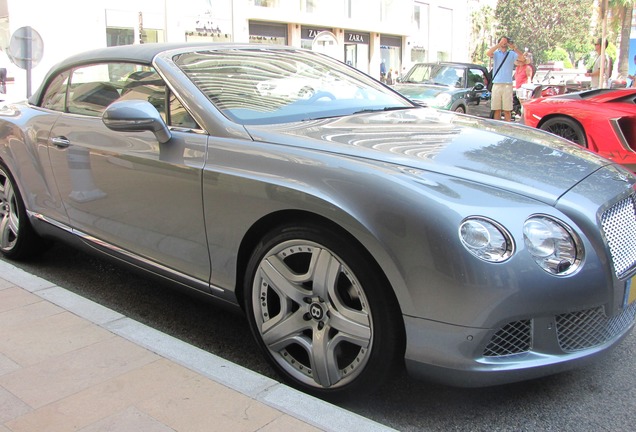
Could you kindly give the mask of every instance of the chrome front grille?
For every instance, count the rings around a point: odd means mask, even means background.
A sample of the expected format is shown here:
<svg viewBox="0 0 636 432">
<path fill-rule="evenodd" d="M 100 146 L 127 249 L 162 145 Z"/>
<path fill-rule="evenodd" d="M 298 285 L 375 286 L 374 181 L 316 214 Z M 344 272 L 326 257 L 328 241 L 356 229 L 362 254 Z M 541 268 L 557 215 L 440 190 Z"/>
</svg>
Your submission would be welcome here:
<svg viewBox="0 0 636 432">
<path fill-rule="evenodd" d="M 606 315 L 603 307 L 599 307 L 578 312 L 558 315 L 556 319 L 558 344 L 564 352 L 573 352 L 589 348 L 600 345 L 609 341 L 623 332 L 633 323 L 636 318 L 636 302 L 633 302 L 620 314 L 610 318 Z"/>
<path fill-rule="evenodd" d="M 482 354 L 486 357 L 497 357 L 513 355 L 528 352 L 531 348 L 531 334 L 532 327 L 531 320 L 523 320 L 509 323 L 495 333 Z"/>
<path fill-rule="evenodd" d="M 601 217 L 601 225 L 606 238 L 617 277 L 622 277 L 636 265 L 636 211 L 634 199 L 634 194 L 628 198 L 624 199 L 605 211 Z"/>
</svg>

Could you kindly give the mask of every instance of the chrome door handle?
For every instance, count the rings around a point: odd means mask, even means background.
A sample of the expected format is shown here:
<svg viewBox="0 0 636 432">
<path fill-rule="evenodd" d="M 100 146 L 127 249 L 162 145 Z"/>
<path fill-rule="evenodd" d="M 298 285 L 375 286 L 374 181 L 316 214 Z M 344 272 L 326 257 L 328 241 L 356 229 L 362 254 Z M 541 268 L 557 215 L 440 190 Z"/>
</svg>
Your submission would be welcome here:
<svg viewBox="0 0 636 432">
<path fill-rule="evenodd" d="M 51 138 L 51 143 L 55 146 L 59 148 L 65 148 L 70 146 L 70 141 L 65 137 L 61 136 L 59 137 L 55 137 Z"/>
</svg>

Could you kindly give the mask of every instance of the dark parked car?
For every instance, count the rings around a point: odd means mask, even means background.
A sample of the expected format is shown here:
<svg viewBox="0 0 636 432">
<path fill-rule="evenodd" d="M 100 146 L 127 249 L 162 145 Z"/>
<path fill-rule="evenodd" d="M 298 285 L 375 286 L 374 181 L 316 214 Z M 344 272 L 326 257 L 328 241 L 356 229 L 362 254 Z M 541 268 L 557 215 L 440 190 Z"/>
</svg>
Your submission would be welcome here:
<svg viewBox="0 0 636 432">
<path fill-rule="evenodd" d="M 442 62 L 438 63 L 416 63 L 393 88 L 397 91 L 420 104 L 431 107 L 486 117 L 490 117 L 490 93 L 487 88 L 489 80 L 489 71 L 484 67 L 476 64 L 464 63 Z"/>
<path fill-rule="evenodd" d="M 413 375 L 462 386 L 489 385 L 543 376 L 584 364 L 617 344 L 632 329 L 636 315 L 636 178 L 624 168 L 544 131 L 420 107 L 367 75 L 319 53 L 288 47 L 251 45 L 145 44 L 101 49 L 69 58 L 55 66 L 29 101 L 7 107 L 0 114 L 0 250 L 8 259 L 22 259 L 41 252 L 43 238 L 61 239 L 111 257 L 244 312 L 262 352 L 288 383 L 323 397 L 348 394 L 353 397 L 381 383 L 404 364 Z M 285 78 L 320 83 L 311 96 L 294 92 L 270 92 L 274 80 Z"/>
</svg>

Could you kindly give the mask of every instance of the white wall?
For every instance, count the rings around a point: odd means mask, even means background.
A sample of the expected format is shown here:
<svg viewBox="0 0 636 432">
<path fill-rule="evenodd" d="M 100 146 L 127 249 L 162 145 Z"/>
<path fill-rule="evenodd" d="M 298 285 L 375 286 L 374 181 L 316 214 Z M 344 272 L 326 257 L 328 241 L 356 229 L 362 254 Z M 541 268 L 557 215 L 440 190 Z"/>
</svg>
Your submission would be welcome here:
<svg viewBox="0 0 636 432">
<path fill-rule="evenodd" d="M 165 28 L 165 10 L 168 9 L 168 17 L 179 14 L 193 14 L 209 5 L 206 0 L 169 0 L 165 3 L 160 0 L 8 0 L 9 24 L 11 33 L 23 26 L 30 26 L 39 33 L 44 43 L 43 57 L 40 62 L 32 71 L 32 93 L 37 88 L 50 68 L 62 59 L 79 52 L 106 46 L 106 10 L 111 24 L 128 22 L 133 28 L 138 28 L 138 13 L 143 12 L 145 27 Z M 16 83 L 7 91 L 10 98 L 18 99 L 26 97 L 26 71 L 12 65 L 8 68 L 9 75 L 15 77 Z M 179 15 L 168 27 L 168 32 L 173 31 L 175 36 L 180 35 L 184 41 L 184 32 L 180 28 L 182 21 Z M 220 0 L 226 3 L 230 0 Z M 171 38 L 176 41 L 181 39 Z"/>
<path fill-rule="evenodd" d="M 307 14 L 298 10 L 301 0 L 279 0 L 280 9 L 262 8 L 251 6 L 249 0 L 8 0 L 9 24 L 11 33 L 23 26 L 30 26 L 38 32 L 44 41 L 44 52 L 41 61 L 32 71 L 32 93 L 37 88 L 50 68 L 60 60 L 78 52 L 106 46 L 106 29 L 108 15 L 108 24 L 125 23 L 134 28 L 138 27 L 138 13 L 143 12 L 145 28 L 166 29 L 167 39 L 174 42 L 185 40 L 185 31 L 192 29 L 193 19 L 210 9 L 215 16 L 215 24 L 220 24 L 222 31 L 234 34 L 235 41 L 247 42 L 247 22 L 251 19 L 257 19 L 304 24 L 311 24 L 386 34 L 391 34 L 407 36 L 407 40 L 415 36 L 412 24 L 413 0 L 393 0 L 390 18 L 382 23 L 374 20 L 345 20 L 342 0 L 320 0 L 321 9 L 317 13 Z M 468 61 L 468 33 L 467 0 L 418 0 L 430 4 L 429 52 L 433 55 L 429 60 L 434 61 L 436 52 L 443 46 L 452 46 L 451 61 Z M 17 80 L 8 90 L 8 98 L 21 99 L 26 98 L 26 72 L 10 64 L 8 73 Z M 439 8 L 452 9 L 453 22 L 452 29 L 437 26 Z M 355 0 L 354 7 L 373 7 L 375 15 L 379 15 L 380 0 Z M 410 54 L 405 43 L 403 51 L 404 65 L 408 65 Z"/>
</svg>

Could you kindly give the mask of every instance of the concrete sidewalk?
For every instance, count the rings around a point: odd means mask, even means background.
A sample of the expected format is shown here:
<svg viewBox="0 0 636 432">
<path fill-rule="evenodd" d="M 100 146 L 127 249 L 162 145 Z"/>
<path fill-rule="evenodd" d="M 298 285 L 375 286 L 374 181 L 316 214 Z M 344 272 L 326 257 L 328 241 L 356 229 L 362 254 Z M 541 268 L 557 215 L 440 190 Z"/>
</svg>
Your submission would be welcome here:
<svg viewBox="0 0 636 432">
<path fill-rule="evenodd" d="M 390 428 L 305 394 L 155 330 L 0 260 L 0 432 L 94 431 L 185 431 L 320 431 L 386 431 Z"/>
</svg>

